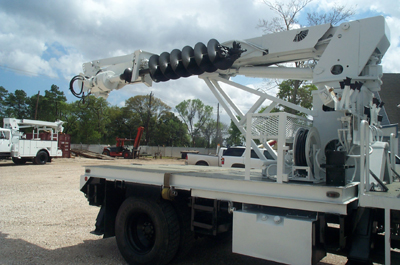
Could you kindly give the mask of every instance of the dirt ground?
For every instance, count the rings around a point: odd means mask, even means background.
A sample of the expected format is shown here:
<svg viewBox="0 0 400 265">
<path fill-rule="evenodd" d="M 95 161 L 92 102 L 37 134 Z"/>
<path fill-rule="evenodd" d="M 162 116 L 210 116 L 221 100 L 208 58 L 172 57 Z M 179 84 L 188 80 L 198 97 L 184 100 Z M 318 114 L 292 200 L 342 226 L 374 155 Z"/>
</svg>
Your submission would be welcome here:
<svg viewBox="0 0 400 265">
<path fill-rule="evenodd" d="M 99 160 L 76 157 L 69 159 L 53 159 L 53 162 L 42 166 L 30 164 L 16 166 L 9 160 L 0 160 L 0 264 L 126 264 L 119 252 L 114 238 L 103 239 L 89 233 L 93 230 L 99 208 L 89 205 L 83 193 L 79 191 L 79 177 L 84 171 L 84 166 L 98 164 L 128 164 L 133 163 L 150 164 L 184 164 L 184 160 L 178 159 L 145 159 L 127 160 L 123 159 L 109 160 Z M 241 264 L 264 265 L 274 263 L 231 253 L 231 237 L 218 240 L 207 238 L 201 238 L 196 241 L 193 249 L 187 258 L 176 265 L 219 264 Z M 345 264 L 346 258 L 329 255 L 319 264 Z"/>
</svg>

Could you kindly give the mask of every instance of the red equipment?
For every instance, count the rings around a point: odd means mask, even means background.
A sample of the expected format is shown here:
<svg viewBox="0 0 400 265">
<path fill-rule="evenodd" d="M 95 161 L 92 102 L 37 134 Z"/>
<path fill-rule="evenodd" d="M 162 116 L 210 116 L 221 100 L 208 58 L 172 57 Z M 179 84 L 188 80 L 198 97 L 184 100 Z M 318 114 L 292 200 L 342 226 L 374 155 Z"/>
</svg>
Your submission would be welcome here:
<svg viewBox="0 0 400 265">
<path fill-rule="evenodd" d="M 103 154 L 104 155 L 106 155 L 114 157 L 123 157 L 126 159 L 134 158 L 139 157 L 139 150 L 140 142 L 144 129 L 142 126 L 138 128 L 138 131 L 135 139 L 119 138 L 117 136 L 116 140 L 117 142 L 115 147 L 104 147 Z M 125 148 L 124 144 L 126 141 L 129 142 L 134 142 L 133 149 L 131 150 Z"/>
</svg>

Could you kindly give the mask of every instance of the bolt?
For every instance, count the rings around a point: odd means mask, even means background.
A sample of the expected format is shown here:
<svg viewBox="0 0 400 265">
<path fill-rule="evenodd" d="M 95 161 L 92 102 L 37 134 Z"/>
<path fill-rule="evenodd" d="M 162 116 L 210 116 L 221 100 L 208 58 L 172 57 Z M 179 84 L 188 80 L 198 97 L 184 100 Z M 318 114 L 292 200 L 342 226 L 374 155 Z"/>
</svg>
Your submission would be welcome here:
<svg viewBox="0 0 400 265">
<path fill-rule="evenodd" d="M 268 216 L 264 215 L 261 217 L 261 220 L 266 221 L 268 218 Z"/>
<path fill-rule="evenodd" d="M 275 216 L 274 218 L 274 222 L 277 224 L 281 223 L 282 219 L 280 216 Z"/>
</svg>

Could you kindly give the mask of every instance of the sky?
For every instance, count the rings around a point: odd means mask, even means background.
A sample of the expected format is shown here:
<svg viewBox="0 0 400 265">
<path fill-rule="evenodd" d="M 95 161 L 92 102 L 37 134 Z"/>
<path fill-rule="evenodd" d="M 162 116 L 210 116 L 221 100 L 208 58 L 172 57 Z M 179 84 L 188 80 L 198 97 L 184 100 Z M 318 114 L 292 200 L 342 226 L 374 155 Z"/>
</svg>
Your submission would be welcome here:
<svg viewBox="0 0 400 265">
<path fill-rule="evenodd" d="M 258 26 L 260 19 L 272 19 L 275 15 L 262 0 L 174 0 L 170 1 L 154 0 L 34 0 L 0 0 L 0 84 L 10 92 L 20 89 L 25 91 L 30 96 L 49 90 L 52 84 L 56 85 L 66 94 L 69 103 L 76 100 L 69 90 L 69 82 L 72 77 L 82 72 L 82 64 L 93 60 L 128 54 L 138 49 L 158 54 L 175 49 L 181 49 L 187 45 L 193 46 L 200 41 L 206 44 L 210 38 L 214 38 L 222 42 L 234 39 L 246 39 L 260 36 L 264 34 Z M 142 84 L 126 86 L 120 90 L 111 92 L 107 100 L 112 105 L 123 106 L 126 99 L 138 95 L 145 95 L 151 92 L 172 108 L 184 100 L 199 98 L 206 104 L 212 106 L 216 116 L 217 101 L 204 82 L 195 76 L 167 82 L 156 83 L 150 88 Z M 384 73 L 400 73 L 400 0 L 336 0 L 335 4 L 354 9 L 355 13 L 351 20 L 360 19 L 380 15 L 384 16 L 391 32 L 391 45 L 382 62 Z M 322 13 L 331 10 L 333 3 L 327 0 L 313 0 L 299 15 L 299 21 L 304 25 L 307 12 L 317 12 Z M 241 92 L 232 94 L 233 101 L 241 108 L 247 110 L 256 99 Z M 237 82 L 255 88 L 270 87 L 263 79 L 235 78 Z M 229 123 L 229 118 L 221 108 L 222 122 Z M 275 97 L 277 89 L 273 88 L 268 92 Z"/>
</svg>

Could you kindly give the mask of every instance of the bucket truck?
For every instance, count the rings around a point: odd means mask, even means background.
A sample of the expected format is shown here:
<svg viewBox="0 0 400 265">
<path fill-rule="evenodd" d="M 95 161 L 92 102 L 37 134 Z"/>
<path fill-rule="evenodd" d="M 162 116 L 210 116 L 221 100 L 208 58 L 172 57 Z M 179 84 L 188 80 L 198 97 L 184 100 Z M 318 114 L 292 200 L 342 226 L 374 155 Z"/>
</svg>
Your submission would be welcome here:
<svg viewBox="0 0 400 265">
<path fill-rule="evenodd" d="M 380 90 L 382 71 L 381 61 L 390 44 L 388 27 L 383 17 L 374 17 L 344 23 L 338 26 L 327 24 L 275 33 L 244 40 L 234 40 L 221 43 L 213 39 L 206 44 L 200 43 L 157 55 L 140 50 L 129 55 L 91 61 L 83 64 L 83 72 L 71 80 L 72 93 L 81 98 L 89 94 L 103 97 L 129 84 L 152 84 L 197 75 L 202 79 L 246 138 L 245 169 L 186 166 L 146 165 L 116 166 L 102 165 L 86 167 L 80 181 L 81 190 L 86 196 L 90 204 L 101 207 L 93 233 L 107 237 L 115 236 L 121 254 L 129 264 L 166 264 L 187 252 L 194 235 L 217 235 L 223 232 L 233 233 L 232 250 L 236 253 L 287 264 L 315 264 L 329 252 L 346 256 L 349 264 L 369 264 L 373 262 L 399 264 L 398 253 L 394 250 L 400 246 L 400 185 L 395 167 L 397 135 L 383 133 L 379 111 L 383 104 L 373 96 Z M 319 89 L 313 93 L 313 108 L 310 110 L 229 80 L 238 74 L 249 77 L 309 80 Z M 229 95 L 227 87 L 247 92 L 258 97 L 248 111 L 242 111 Z M 264 163 L 262 169 L 250 169 L 251 148 Z M 306 114 L 302 117 L 283 112 L 270 113 L 275 106 L 284 106 Z M 256 142 L 262 143 L 275 162 L 270 164 Z M 273 101 L 263 113 L 256 112 L 266 100 Z M 267 143 L 270 139 L 278 142 L 276 152 Z M 300 62 L 300 67 L 291 67 L 289 63 Z M 75 81 L 79 90 L 72 89 Z"/>
<path fill-rule="evenodd" d="M 45 164 L 51 161 L 51 157 L 62 157 L 62 151 L 58 146 L 58 133 L 63 131 L 63 126 L 62 128 L 63 121 L 50 122 L 44 121 L 24 119 L 4 118 L 3 123 L 4 128 L 0 128 L 0 158 L 7 158 L 11 157 L 15 164 L 24 164 L 28 161 L 31 161 L 35 164 Z M 19 130 L 23 128 L 32 128 L 32 139 L 27 139 L 27 135 Z M 48 139 L 40 139 L 40 133 L 47 132 L 49 135 Z"/>
</svg>

